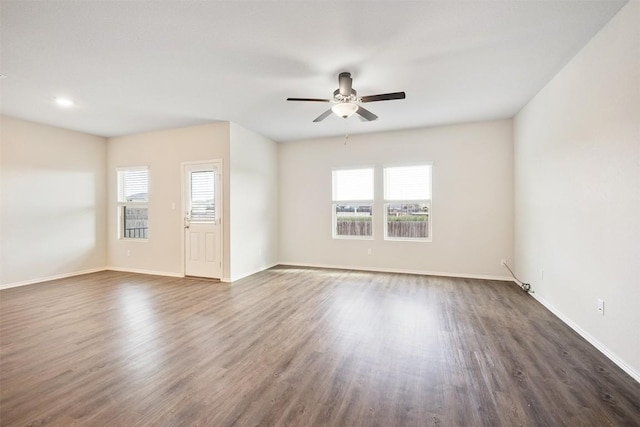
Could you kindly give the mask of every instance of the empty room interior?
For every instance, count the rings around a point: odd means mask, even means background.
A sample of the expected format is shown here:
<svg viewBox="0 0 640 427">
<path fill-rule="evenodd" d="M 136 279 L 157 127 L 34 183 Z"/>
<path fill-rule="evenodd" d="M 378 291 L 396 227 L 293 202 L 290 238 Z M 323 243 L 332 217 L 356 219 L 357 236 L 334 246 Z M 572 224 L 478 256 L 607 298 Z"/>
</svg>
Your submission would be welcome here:
<svg viewBox="0 0 640 427">
<path fill-rule="evenodd" d="M 640 0 L 477 1 L 9 1 L 0 0 L 0 425 L 175 426 L 181 425 L 490 426 L 640 426 Z"/>
</svg>

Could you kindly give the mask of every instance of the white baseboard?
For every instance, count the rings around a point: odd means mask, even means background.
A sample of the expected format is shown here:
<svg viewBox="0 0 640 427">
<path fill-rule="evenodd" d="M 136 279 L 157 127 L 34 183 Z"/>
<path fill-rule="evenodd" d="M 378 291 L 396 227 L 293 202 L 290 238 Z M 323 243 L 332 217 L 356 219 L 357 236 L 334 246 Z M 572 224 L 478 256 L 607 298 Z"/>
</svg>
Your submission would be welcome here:
<svg viewBox="0 0 640 427">
<path fill-rule="evenodd" d="M 85 270 L 66 273 L 50 276 L 39 278 L 32 279 L 18 282 L 10 283 L 0 285 L 0 289 L 5 289 L 39 283 L 49 281 L 72 277 L 87 274 L 103 271 L 107 270 L 107 267 L 101 267 L 99 268 L 89 269 Z"/>
<path fill-rule="evenodd" d="M 228 283 L 236 281 L 252 275 L 271 268 L 281 264 L 282 263 L 275 263 L 270 265 L 264 266 L 255 270 L 254 271 L 230 278 L 224 278 L 220 280 L 223 282 L 228 282 Z"/>
<path fill-rule="evenodd" d="M 372 267 L 361 267 L 337 265 L 301 263 L 289 262 L 281 262 L 276 265 L 305 267 L 334 269 L 363 271 L 380 272 L 436 276 L 475 279 L 488 280 L 509 281 L 514 282 L 513 278 L 509 276 L 497 276 L 457 273 L 441 272 L 418 270 L 388 268 Z"/>
<path fill-rule="evenodd" d="M 640 372 L 636 371 L 624 361 L 611 351 L 594 337 L 584 330 L 570 319 L 563 314 L 547 301 L 543 298 L 532 292 L 531 296 L 567 325 L 592 345 L 623 370 L 637 381 L 640 382 Z"/>
<path fill-rule="evenodd" d="M 176 277 L 181 278 L 186 277 L 180 273 L 169 272 L 157 271 L 141 269 L 136 269 L 117 267 L 110 267 L 112 266 L 104 268 L 107 270 L 112 271 L 134 273 L 150 275 L 154 275 L 170 277 Z"/>
</svg>

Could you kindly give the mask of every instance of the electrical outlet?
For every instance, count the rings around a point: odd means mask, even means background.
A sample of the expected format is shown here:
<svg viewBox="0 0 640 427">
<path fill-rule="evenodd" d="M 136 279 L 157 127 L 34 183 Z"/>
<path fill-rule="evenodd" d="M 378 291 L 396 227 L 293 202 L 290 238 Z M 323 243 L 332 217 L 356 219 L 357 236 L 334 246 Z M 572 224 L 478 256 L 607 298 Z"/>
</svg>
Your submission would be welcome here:
<svg viewBox="0 0 640 427">
<path fill-rule="evenodd" d="M 371 255 L 372 254 L 372 250 L 370 247 L 367 251 L 367 255 Z"/>
<path fill-rule="evenodd" d="M 507 262 L 506 259 L 502 258 L 504 259 L 501 259 L 501 264 L 499 265 L 503 266 L 506 266 Z"/>
<path fill-rule="evenodd" d="M 599 314 L 604 315 L 604 300 L 600 299 L 598 299 L 597 302 L 597 309 Z"/>
<path fill-rule="evenodd" d="M 130 256 L 131 254 L 131 250 L 127 250 L 127 256 Z"/>
</svg>

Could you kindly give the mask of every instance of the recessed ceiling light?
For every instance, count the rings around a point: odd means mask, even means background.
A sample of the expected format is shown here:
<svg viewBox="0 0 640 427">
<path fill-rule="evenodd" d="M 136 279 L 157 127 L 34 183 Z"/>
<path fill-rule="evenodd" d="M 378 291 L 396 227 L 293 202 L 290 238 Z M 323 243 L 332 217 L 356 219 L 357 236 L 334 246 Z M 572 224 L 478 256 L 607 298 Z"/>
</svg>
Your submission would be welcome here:
<svg viewBox="0 0 640 427">
<path fill-rule="evenodd" d="M 68 98 L 58 97 L 56 99 L 55 97 L 55 102 L 58 106 L 65 107 L 70 107 L 74 105 L 74 102 Z"/>
<path fill-rule="evenodd" d="M 55 102 L 58 106 L 63 107 L 70 107 L 74 105 L 74 103 L 71 99 L 59 97 L 55 99 Z"/>
</svg>

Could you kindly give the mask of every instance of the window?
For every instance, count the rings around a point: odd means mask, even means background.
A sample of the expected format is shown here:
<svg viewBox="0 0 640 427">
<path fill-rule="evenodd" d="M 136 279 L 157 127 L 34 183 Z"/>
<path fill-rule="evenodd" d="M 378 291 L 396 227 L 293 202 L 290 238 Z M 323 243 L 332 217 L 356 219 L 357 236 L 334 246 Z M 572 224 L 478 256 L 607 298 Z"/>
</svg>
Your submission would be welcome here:
<svg viewBox="0 0 640 427">
<path fill-rule="evenodd" d="M 215 199 L 214 195 L 215 185 L 215 175 L 213 170 L 208 170 L 204 171 L 193 171 L 190 175 L 190 204 L 189 217 L 190 221 L 202 221 L 207 222 L 214 221 L 216 217 L 215 212 Z"/>
<path fill-rule="evenodd" d="M 391 167 L 384 168 L 384 214 L 385 232 L 384 236 L 386 240 L 430 240 L 431 236 L 431 165 L 424 164 L 411 166 Z"/>
<path fill-rule="evenodd" d="M 136 167 L 134 168 L 128 168 L 118 169 L 117 173 L 118 187 L 118 210 L 119 238 L 124 239 L 148 239 L 148 194 L 149 172 L 147 167 Z"/>
<path fill-rule="evenodd" d="M 372 219 L 374 191 L 374 171 L 372 167 L 367 169 L 334 170 L 332 174 L 333 192 L 333 238 L 372 238 L 373 234 Z"/>
</svg>

